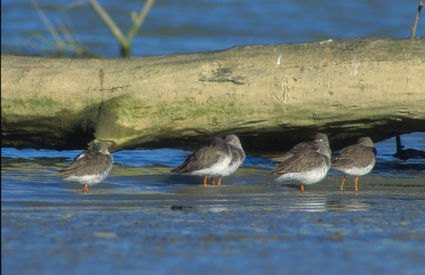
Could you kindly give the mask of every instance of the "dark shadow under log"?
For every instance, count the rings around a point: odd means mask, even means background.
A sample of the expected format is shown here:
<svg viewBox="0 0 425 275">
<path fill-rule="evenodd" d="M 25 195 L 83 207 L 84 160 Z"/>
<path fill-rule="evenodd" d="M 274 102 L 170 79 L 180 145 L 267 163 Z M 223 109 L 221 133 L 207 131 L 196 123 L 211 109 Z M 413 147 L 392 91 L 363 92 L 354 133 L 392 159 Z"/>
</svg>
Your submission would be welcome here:
<svg viewBox="0 0 425 275">
<path fill-rule="evenodd" d="M 286 150 L 299 141 L 309 139 L 318 131 L 328 133 L 333 150 L 354 142 L 360 136 L 370 136 L 375 142 L 400 134 L 425 130 L 425 38 L 414 39 L 388 39 L 378 40 L 360 39 L 292 44 L 237 47 L 222 51 L 122 59 L 60 59 L 36 57 L 2 56 L 1 70 L 2 108 L 2 146 L 65 149 L 81 149 L 92 139 L 109 142 L 113 151 L 125 149 L 170 147 L 193 149 L 205 144 L 213 136 L 233 133 L 238 134 L 248 153 L 261 156 L 269 156 Z"/>
</svg>

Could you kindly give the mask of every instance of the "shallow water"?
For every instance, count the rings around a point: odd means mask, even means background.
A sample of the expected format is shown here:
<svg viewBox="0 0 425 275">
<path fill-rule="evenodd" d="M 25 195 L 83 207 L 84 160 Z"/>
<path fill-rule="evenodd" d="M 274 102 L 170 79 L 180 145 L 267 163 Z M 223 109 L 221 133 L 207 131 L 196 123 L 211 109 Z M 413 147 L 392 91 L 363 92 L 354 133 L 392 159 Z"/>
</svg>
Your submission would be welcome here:
<svg viewBox="0 0 425 275">
<path fill-rule="evenodd" d="M 425 160 L 398 161 L 391 157 L 394 152 L 394 138 L 378 144 L 378 164 L 369 175 L 359 178 L 359 193 L 353 192 L 353 178 L 349 176 L 343 193 L 337 190 L 342 176 L 333 171 L 319 184 L 306 186 L 305 194 L 301 194 L 297 185 L 276 183 L 270 171 L 271 162 L 265 159 L 249 158 L 233 176 L 224 178 L 222 186 L 202 186 L 200 177 L 173 175 L 169 170 L 185 158 L 189 152 L 172 149 L 137 151 L 122 151 L 113 154 L 116 162 L 110 175 L 103 183 L 90 187 L 89 194 L 82 194 L 81 185 L 62 182 L 56 171 L 66 166 L 79 151 L 26 150 L 2 148 L 2 274 L 84 274 L 98 272 L 105 274 L 125 274 L 139 272 L 161 274 L 231 274 L 246 272 L 252 274 L 325 272 L 329 274 L 354 273 L 377 274 L 422 274 L 425 269 Z M 416 133 L 401 137 L 406 147 L 425 150 L 424 133 Z"/>
<path fill-rule="evenodd" d="M 113 154 L 116 163 L 109 177 L 101 184 L 91 187 L 88 194 L 82 194 L 80 185 L 63 183 L 56 171 L 66 166 L 79 151 L 21 150 L 2 148 L 2 274 L 88 274 L 96 272 L 104 274 L 238 274 L 315 273 L 338 274 L 424 274 L 425 266 L 425 160 L 400 161 L 390 157 L 395 151 L 394 138 L 377 144 L 378 161 L 374 171 L 359 180 L 359 193 L 353 193 L 353 178 L 348 178 L 345 193 L 337 191 L 341 176 L 332 171 L 322 183 L 306 187 L 306 192 L 302 195 L 296 185 L 283 185 L 274 182 L 275 177 L 270 174 L 271 161 L 249 157 L 235 175 L 225 178 L 221 187 L 201 187 L 201 178 L 173 175 L 169 172 L 190 153 L 171 149 L 144 151 L 122 151 Z M 318 1 L 179 1 L 159 0 L 154 6 L 132 44 L 135 56 L 218 50 L 238 45 L 299 42 L 341 38 L 378 37 L 408 37 L 418 1 L 338 1 L 332 0 Z M 6 0 L 1 2 L 1 33 L 2 53 L 50 55 L 55 52 L 48 44 L 52 40 L 29 0 Z M 37 0 L 47 17 L 57 26 L 64 21 L 76 40 L 83 42 L 89 51 L 108 57 L 119 57 L 118 44 L 86 3 L 71 9 L 64 9 L 71 1 Z M 123 31 L 130 26 L 129 10 L 140 10 L 140 1 L 119 1 L 101 0 Z M 425 133 L 402 136 L 403 145 L 425 151 Z M 422 16 L 418 24 L 417 34 L 424 37 L 425 31 Z"/>
</svg>

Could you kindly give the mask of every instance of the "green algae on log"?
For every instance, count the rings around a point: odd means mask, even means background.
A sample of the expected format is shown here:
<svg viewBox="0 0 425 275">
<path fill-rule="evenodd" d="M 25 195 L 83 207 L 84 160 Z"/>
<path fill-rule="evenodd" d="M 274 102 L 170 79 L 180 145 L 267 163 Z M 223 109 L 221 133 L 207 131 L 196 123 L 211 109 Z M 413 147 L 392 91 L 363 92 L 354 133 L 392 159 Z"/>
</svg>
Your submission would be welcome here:
<svg viewBox="0 0 425 275">
<path fill-rule="evenodd" d="M 110 142 L 112 151 L 126 149 L 171 147 L 193 149 L 206 142 L 214 135 L 238 134 L 248 152 L 262 156 L 284 151 L 300 140 L 310 139 L 314 132 L 323 131 L 329 135 L 334 150 L 348 144 L 361 136 L 367 135 L 377 141 L 399 134 L 425 130 L 425 38 L 413 39 L 358 39 L 303 43 L 236 47 L 221 51 L 121 59 L 63 59 L 39 57 L 2 56 L 1 69 L 2 129 L 2 146 L 65 149 L 81 149 L 94 139 Z"/>
</svg>

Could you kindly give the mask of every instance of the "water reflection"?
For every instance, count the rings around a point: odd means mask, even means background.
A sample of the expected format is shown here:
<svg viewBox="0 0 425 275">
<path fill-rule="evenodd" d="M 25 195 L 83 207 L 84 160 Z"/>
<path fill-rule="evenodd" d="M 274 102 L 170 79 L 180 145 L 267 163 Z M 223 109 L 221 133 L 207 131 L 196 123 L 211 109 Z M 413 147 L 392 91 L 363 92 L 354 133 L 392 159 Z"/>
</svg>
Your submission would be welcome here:
<svg viewBox="0 0 425 275">
<path fill-rule="evenodd" d="M 366 201 L 351 197 L 352 198 L 345 198 L 342 194 L 336 195 L 308 195 L 304 194 L 294 199 L 288 198 L 282 205 L 281 211 L 291 211 L 314 212 L 341 211 L 365 211 L 369 210 L 369 205 Z"/>
<path fill-rule="evenodd" d="M 268 168 L 243 167 L 233 175 L 224 179 L 224 185 L 203 187 L 200 177 L 189 177 L 170 174 L 170 167 L 163 165 L 154 165 L 143 167 L 133 167 L 117 164 L 106 180 L 90 189 L 89 194 L 82 194 L 81 185 L 62 182 L 56 172 L 64 163 L 47 163 L 36 160 L 8 159 L 2 169 L 2 253 L 14 270 L 22 264 L 22 258 L 32 261 L 32 266 L 38 265 L 37 270 L 45 270 L 44 259 L 55 259 L 51 263 L 64 262 L 70 265 L 63 270 L 72 270 L 73 266 L 85 266 L 80 273 L 94 272 L 92 263 L 101 258 L 114 267 L 122 267 L 122 259 L 126 259 L 129 267 L 144 261 L 139 270 L 144 270 L 155 262 L 154 266 L 161 266 L 167 261 L 182 260 L 189 266 L 204 261 L 209 263 L 216 258 L 226 262 L 232 267 L 235 255 L 242 255 L 237 262 L 254 261 L 258 259 L 257 251 L 247 254 L 260 247 L 262 255 L 276 255 L 276 262 L 281 264 L 282 258 L 289 264 L 304 256 L 305 250 L 310 255 L 322 255 L 324 246 L 329 247 L 329 251 L 343 248 L 342 255 L 353 253 L 351 248 L 364 247 L 373 252 L 375 240 L 396 240 L 398 244 L 390 243 L 384 250 L 391 251 L 399 245 L 406 247 L 406 238 L 410 245 L 409 249 L 417 249 L 425 228 L 421 210 L 425 207 L 423 198 L 425 183 L 419 178 L 402 179 L 398 178 L 363 177 L 358 195 L 350 191 L 340 192 L 338 188 L 341 175 L 330 175 L 322 183 L 309 186 L 303 195 L 297 188 L 276 183 Z M 284 250 L 288 256 L 302 248 L 302 254 L 290 260 L 280 256 Z M 201 273 L 205 266 L 198 266 L 194 274 Z M 262 256 L 260 266 L 270 256 Z M 328 257 L 320 256 L 316 261 L 321 262 Z M 54 264 L 50 270 L 60 270 Z"/>
</svg>

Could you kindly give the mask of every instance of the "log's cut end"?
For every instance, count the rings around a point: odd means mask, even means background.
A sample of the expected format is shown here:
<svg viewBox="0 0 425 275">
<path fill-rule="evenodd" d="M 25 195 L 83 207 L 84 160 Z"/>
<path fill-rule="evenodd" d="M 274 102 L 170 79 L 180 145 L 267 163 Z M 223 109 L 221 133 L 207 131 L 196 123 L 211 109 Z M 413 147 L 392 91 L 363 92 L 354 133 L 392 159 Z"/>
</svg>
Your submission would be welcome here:
<svg viewBox="0 0 425 275">
<path fill-rule="evenodd" d="M 259 155 L 270 155 L 286 150 L 299 141 L 309 139 L 318 131 L 327 133 L 335 150 L 363 136 L 370 136 L 375 142 L 399 134 L 425 130 L 425 96 L 423 78 L 425 67 L 425 38 L 415 39 L 390 39 L 378 40 L 360 39 L 277 45 L 237 47 L 222 51 L 125 59 L 61 59 L 34 57 L 2 56 L 1 70 L 2 108 L 2 147 L 80 149 L 92 140 L 108 141 L 113 151 L 125 149 L 171 147 L 193 149 L 205 144 L 211 137 L 231 133 L 238 134 L 248 153 Z"/>
</svg>

